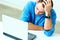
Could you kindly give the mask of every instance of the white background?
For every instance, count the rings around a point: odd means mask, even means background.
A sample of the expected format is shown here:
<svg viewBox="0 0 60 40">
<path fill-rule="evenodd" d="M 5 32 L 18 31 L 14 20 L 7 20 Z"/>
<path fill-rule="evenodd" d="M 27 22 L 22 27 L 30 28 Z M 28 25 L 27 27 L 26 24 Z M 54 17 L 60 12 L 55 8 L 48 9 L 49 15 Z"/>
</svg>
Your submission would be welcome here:
<svg viewBox="0 0 60 40">
<path fill-rule="evenodd" d="M 0 3 L 13 7 L 17 8 L 22 10 L 28 1 L 36 1 L 34 0 L 0 0 Z M 57 20 L 59 20 L 60 22 L 60 5 L 59 4 L 60 0 L 53 0 L 54 4 L 54 7 L 53 8 L 55 9 L 57 16 Z"/>
</svg>

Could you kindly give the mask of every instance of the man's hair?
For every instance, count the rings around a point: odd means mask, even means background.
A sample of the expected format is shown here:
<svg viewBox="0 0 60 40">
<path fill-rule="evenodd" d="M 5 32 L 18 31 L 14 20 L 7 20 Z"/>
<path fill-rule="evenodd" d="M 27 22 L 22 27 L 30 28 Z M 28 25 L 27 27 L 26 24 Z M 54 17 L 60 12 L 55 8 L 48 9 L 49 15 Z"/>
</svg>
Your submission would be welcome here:
<svg viewBox="0 0 60 40">
<path fill-rule="evenodd" d="M 39 0 L 38 3 L 41 2 L 45 2 L 43 0 Z M 53 1 L 51 0 L 52 5 L 51 5 L 53 8 Z M 46 1 L 47 1 L 48 0 L 46 0 Z"/>
</svg>

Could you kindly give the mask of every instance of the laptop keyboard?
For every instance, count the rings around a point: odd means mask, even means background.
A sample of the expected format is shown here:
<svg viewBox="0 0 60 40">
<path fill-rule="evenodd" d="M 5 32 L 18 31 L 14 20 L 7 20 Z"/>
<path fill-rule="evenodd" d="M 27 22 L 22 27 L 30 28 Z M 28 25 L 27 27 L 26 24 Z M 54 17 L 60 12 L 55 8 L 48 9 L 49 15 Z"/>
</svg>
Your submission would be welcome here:
<svg viewBox="0 0 60 40">
<path fill-rule="evenodd" d="M 37 36 L 31 33 L 28 33 L 28 40 L 34 40 L 36 37 Z"/>
</svg>

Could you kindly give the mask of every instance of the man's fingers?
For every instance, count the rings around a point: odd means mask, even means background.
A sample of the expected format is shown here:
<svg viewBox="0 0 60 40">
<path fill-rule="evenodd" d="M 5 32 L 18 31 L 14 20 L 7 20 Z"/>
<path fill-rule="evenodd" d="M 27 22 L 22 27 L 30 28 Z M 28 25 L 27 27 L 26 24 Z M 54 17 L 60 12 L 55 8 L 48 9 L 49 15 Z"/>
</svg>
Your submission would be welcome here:
<svg viewBox="0 0 60 40">
<path fill-rule="evenodd" d="M 46 4 L 43 2 L 42 3 L 43 8 L 44 8 Z"/>
<path fill-rule="evenodd" d="M 52 0 L 43 0 L 45 4 L 47 4 L 51 3 Z"/>
<path fill-rule="evenodd" d="M 48 4 L 51 3 L 52 0 L 47 0 Z"/>
<path fill-rule="evenodd" d="M 47 4 L 47 1 L 44 1 L 45 4 Z"/>
<path fill-rule="evenodd" d="M 43 2 L 41 3 L 45 6 L 46 5 L 45 2 Z"/>
<path fill-rule="evenodd" d="M 53 1 L 51 0 L 46 0 L 49 1 Z"/>
</svg>

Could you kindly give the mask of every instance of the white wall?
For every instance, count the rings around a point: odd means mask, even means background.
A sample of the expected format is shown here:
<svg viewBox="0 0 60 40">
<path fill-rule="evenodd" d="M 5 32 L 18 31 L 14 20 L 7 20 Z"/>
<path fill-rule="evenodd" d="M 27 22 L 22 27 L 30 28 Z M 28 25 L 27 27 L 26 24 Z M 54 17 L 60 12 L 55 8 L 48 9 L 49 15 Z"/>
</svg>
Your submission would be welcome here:
<svg viewBox="0 0 60 40">
<path fill-rule="evenodd" d="M 54 4 L 54 8 L 56 12 L 57 16 L 57 20 L 59 20 L 60 22 L 60 0 L 53 0 Z"/>
<path fill-rule="evenodd" d="M 17 8 L 22 10 L 24 7 L 24 6 L 29 0 L 4 0 L 0 0 L 0 3 L 13 7 Z M 60 0 L 53 0 L 54 4 L 54 7 L 53 8 L 55 9 L 57 16 L 57 20 L 60 20 L 60 5 L 59 4 Z M 34 0 L 30 0 L 31 1 L 36 1 Z"/>
<path fill-rule="evenodd" d="M 22 10 L 24 6 L 28 0 L 0 0 L 0 3 L 6 5 L 17 8 Z"/>
<path fill-rule="evenodd" d="M 24 6 L 29 0 L 4 0 L 0 0 L 0 4 L 8 5 L 9 6 L 17 8 L 22 10 L 24 7 Z M 30 1 L 34 1 L 32 0 L 30 0 Z"/>
</svg>

